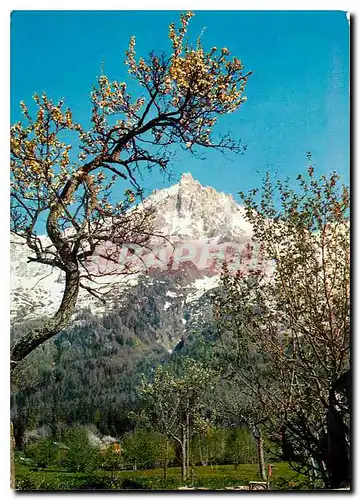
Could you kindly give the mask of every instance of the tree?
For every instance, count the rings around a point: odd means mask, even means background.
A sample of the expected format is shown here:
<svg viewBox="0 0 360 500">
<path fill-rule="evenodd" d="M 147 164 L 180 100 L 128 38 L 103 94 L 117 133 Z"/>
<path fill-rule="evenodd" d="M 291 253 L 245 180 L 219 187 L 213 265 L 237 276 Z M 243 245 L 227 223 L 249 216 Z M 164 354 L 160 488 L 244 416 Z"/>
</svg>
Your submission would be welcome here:
<svg viewBox="0 0 360 500">
<path fill-rule="evenodd" d="M 164 472 L 164 479 L 167 479 L 167 471 L 168 465 L 172 462 L 175 457 L 174 448 L 167 437 L 160 433 L 154 432 L 145 428 L 139 428 L 125 435 L 122 441 L 124 449 L 123 459 L 126 465 L 131 467 L 135 470 L 142 468 L 161 467 Z"/>
<path fill-rule="evenodd" d="M 211 426 L 206 430 L 205 434 L 195 435 L 191 444 L 191 452 L 195 463 L 200 463 L 204 466 L 210 464 L 211 466 L 215 463 L 219 463 L 224 458 L 226 442 L 226 433 L 225 429 L 219 427 Z"/>
<path fill-rule="evenodd" d="M 75 427 L 65 431 L 63 438 L 63 443 L 67 448 L 61 461 L 63 466 L 70 471 L 78 472 L 91 471 L 95 469 L 98 463 L 99 457 L 98 449 L 90 443 L 88 433 L 85 428 Z"/>
<path fill-rule="evenodd" d="M 155 446 L 153 437 L 151 432 L 146 429 L 138 429 L 133 432 L 126 434 L 122 441 L 124 452 L 124 461 L 127 466 L 131 465 L 134 471 L 138 468 L 150 468 L 154 463 L 154 458 Z"/>
<path fill-rule="evenodd" d="M 105 470 L 110 470 L 112 474 L 111 476 L 114 480 L 115 476 L 114 472 L 120 470 L 123 466 L 123 459 L 122 450 L 118 443 L 113 443 L 109 445 L 104 449 L 100 450 L 101 465 Z"/>
<path fill-rule="evenodd" d="M 235 428 L 230 431 L 228 435 L 225 452 L 227 461 L 234 464 L 236 468 L 240 464 L 244 464 L 253 463 L 257 461 L 257 452 L 255 442 L 253 437 L 249 431 L 245 428 Z"/>
<path fill-rule="evenodd" d="M 27 445 L 25 449 L 25 455 L 33 460 L 36 466 L 41 467 L 49 467 L 47 466 L 58 464 L 60 457 L 60 450 L 56 442 L 55 442 L 50 438 L 46 438 L 38 441 L 34 443 Z"/>
<path fill-rule="evenodd" d="M 175 450 L 174 445 L 170 442 L 168 437 L 163 435 L 159 433 L 156 433 L 155 450 L 155 454 L 154 456 L 155 460 L 155 464 L 163 469 L 163 477 L 165 481 L 167 478 L 167 470 L 169 465 L 174 461 L 175 457 Z"/>
<path fill-rule="evenodd" d="M 144 167 L 150 170 L 157 166 L 165 173 L 176 145 L 197 156 L 202 148 L 240 152 L 240 145 L 227 136 L 215 139 L 213 130 L 220 115 L 233 112 L 243 104 L 245 86 L 250 73 L 244 74 L 242 62 L 235 57 L 231 61 L 228 48 L 205 51 L 199 37 L 194 47 L 185 41 L 188 23 L 193 13 L 181 14 L 180 28 L 171 23 L 169 30 L 172 51 L 171 55 L 150 53 L 149 57 L 136 59 L 135 36 L 131 38 L 124 62 L 140 93 L 135 101 L 128 91 L 126 83 L 109 80 L 105 74 L 101 74 L 92 90 L 91 128 L 87 129 L 73 119 L 71 110 L 64 107 L 64 100 L 54 103 L 45 93 L 33 95 L 36 111 L 33 116 L 26 104 L 21 102 L 24 120 L 11 126 L 11 231 L 16 237 L 16 243 L 27 245 L 34 255 L 29 260 L 57 270 L 65 277 L 65 287 L 59 310 L 42 325 L 32 329 L 12 345 L 11 352 L 12 369 L 38 346 L 67 326 L 74 311 L 80 287 L 100 300 L 107 293 L 115 275 L 119 273 L 117 262 L 120 249 L 125 244 L 147 245 L 152 234 L 152 208 L 136 205 L 142 198 L 142 189 L 138 181 Z M 120 182 L 124 182 L 124 198 L 113 206 L 110 202 L 111 195 Z M 91 261 L 95 257 L 106 262 L 105 270 Z M 42 223 L 46 226 L 47 238 L 38 236 Z M 106 287 L 103 279 L 104 275 L 110 279 Z M 134 270 L 126 268 L 124 273 Z"/>
<path fill-rule="evenodd" d="M 222 418 L 223 424 L 234 429 L 233 434 L 236 444 L 231 453 L 227 453 L 228 457 L 233 456 L 232 461 L 237 465 L 244 457 L 245 448 L 249 448 L 249 440 L 247 440 L 250 432 L 257 445 L 257 456 L 259 468 L 259 474 L 262 480 L 266 480 L 266 472 L 264 452 L 264 438 L 263 434 L 264 426 L 264 422 L 268 420 L 269 412 L 268 408 L 264 409 L 253 396 L 255 390 L 257 378 L 255 370 L 251 370 L 251 380 L 254 385 L 253 390 L 249 395 L 247 388 L 242 382 L 242 378 L 238 376 L 238 371 L 244 371 L 248 374 L 248 369 L 255 367 L 259 367 L 259 360 L 252 360 L 252 365 L 243 362 L 247 360 L 248 352 L 242 349 L 240 351 L 228 335 L 226 341 L 222 348 L 218 349 L 220 363 L 225 366 L 224 375 L 230 376 L 232 380 L 223 380 L 222 386 L 218 388 L 218 392 L 222 391 L 217 398 L 218 405 L 222 408 L 218 411 Z M 253 455 L 249 454 L 252 462 Z M 261 375 L 264 377 L 264 370 Z M 242 359 L 239 358 L 241 352 Z M 223 336 L 220 340 L 224 341 Z M 227 367 L 225 363 L 229 363 Z"/>
<path fill-rule="evenodd" d="M 179 445 L 182 463 L 182 479 L 187 481 L 190 464 L 190 445 L 192 436 L 197 432 L 204 432 L 209 425 L 211 415 L 208 400 L 208 392 L 215 384 L 217 380 L 216 373 L 202 364 L 190 358 L 183 358 L 178 372 L 159 365 L 155 368 L 152 382 L 144 381 L 141 391 L 143 398 L 143 409 L 142 418 L 152 426 L 155 430 L 172 439 Z"/>
<path fill-rule="evenodd" d="M 309 166 L 307 177 L 298 175 L 298 189 L 289 188 L 289 181 L 273 184 L 269 176 L 265 180 L 260 201 L 256 189 L 247 196 L 242 194 L 248 219 L 253 225 L 254 241 L 263 245 L 268 262 L 267 273 L 254 269 L 233 274 L 225 267 L 222 279 L 224 287 L 223 295 L 218 297 L 217 312 L 220 328 L 230 342 L 229 349 L 233 349 L 232 367 L 241 381 L 243 390 L 267 412 L 269 427 L 293 466 L 300 465 L 310 475 L 316 472 L 326 486 L 333 488 L 350 481 L 349 454 L 349 430 L 350 402 L 349 398 L 350 282 L 349 193 L 347 186 L 341 186 L 337 173 L 315 179 L 313 166 Z"/>
</svg>

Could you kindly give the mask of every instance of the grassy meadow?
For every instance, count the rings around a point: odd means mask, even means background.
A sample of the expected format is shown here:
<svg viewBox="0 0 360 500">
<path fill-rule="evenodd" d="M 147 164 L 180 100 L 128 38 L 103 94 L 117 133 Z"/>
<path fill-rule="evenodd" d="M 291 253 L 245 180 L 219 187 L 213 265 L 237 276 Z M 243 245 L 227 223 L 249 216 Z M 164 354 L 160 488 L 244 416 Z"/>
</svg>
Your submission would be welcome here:
<svg viewBox="0 0 360 500">
<path fill-rule="evenodd" d="M 181 487 L 206 488 L 212 490 L 218 490 L 238 486 L 248 485 L 249 481 L 260 480 L 257 464 L 242 464 L 236 467 L 232 465 L 198 466 L 192 469 L 191 479 L 184 483 L 181 479 L 181 472 L 180 467 L 172 467 L 167 470 L 167 480 L 164 479 L 164 471 L 161 469 L 109 471 L 100 470 L 87 473 L 66 472 L 59 469 L 52 468 L 40 469 L 33 468 L 17 463 L 16 468 L 16 484 L 18 489 L 33 490 L 110 490 L 176 490 Z M 272 478 L 270 484 L 270 490 L 290 490 L 309 489 L 310 485 L 305 477 L 293 471 L 286 462 L 279 462 L 274 465 Z"/>
</svg>

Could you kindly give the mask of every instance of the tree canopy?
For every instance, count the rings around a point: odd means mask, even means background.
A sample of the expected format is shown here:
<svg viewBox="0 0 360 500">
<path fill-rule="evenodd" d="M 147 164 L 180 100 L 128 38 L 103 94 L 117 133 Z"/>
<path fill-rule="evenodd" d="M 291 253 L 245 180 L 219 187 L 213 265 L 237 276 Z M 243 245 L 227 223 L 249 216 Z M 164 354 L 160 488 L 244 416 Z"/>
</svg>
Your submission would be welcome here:
<svg viewBox="0 0 360 500">
<path fill-rule="evenodd" d="M 299 175 L 297 189 L 290 187 L 290 181 L 273 183 L 268 175 L 259 200 L 257 189 L 243 196 L 247 217 L 254 227 L 254 240 L 262 244 L 268 264 L 267 273 L 252 269 L 233 274 L 225 267 L 222 279 L 224 291 L 217 300 L 217 315 L 229 370 L 237 374 L 242 391 L 260 407 L 273 433 L 286 449 L 290 460 L 321 476 L 325 484 L 338 487 L 341 482 L 349 479 L 349 430 L 350 406 L 349 381 L 350 359 L 350 258 L 349 189 L 339 183 L 339 176 L 335 173 L 317 179 L 310 164 L 307 177 Z"/>
</svg>

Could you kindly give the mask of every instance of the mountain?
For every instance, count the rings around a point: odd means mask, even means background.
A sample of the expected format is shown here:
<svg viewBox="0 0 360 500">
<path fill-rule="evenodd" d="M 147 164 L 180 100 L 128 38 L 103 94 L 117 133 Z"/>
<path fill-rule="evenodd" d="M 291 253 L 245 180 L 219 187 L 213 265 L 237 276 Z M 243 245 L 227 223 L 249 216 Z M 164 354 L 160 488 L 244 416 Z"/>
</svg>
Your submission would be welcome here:
<svg viewBox="0 0 360 500">
<path fill-rule="evenodd" d="M 171 356 L 188 354 L 193 357 L 206 358 L 215 336 L 215 325 L 212 306 L 212 297 L 220 283 L 219 278 L 222 264 L 225 260 L 236 269 L 240 266 L 254 266 L 259 264 L 259 251 L 251 246 L 252 228 L 245 218 L 243 209 L 231 196 L 203 186 L 189 174 L 184 174 L 178 184 L 152 193 L 143 203 L 155 208 L 155 231 L 163 236 L 142 257 L 146 265 L 137 275 L 123 276 L 114 283 L 112 293 L 105 306 L 87 293 L 81 292 L 76 311 L 68 328 L 38 348 L 27 359 L 22 370 L 20 389 L 13 387 L 12 413 L 18 444 L 24 431 L 52 423 L 65 422 L 93 423 L 105 434 L 118 435 L 133 425 L 127 417 L 129 410 L 136 405 L 138 388 L 142 374 L 149 375 L 155 363 L 165 363 Z M 61 273 L 28 261 L 30 251 L 15 238 L 11 242 L 11 306 L 13 339 L 20 336 L 33 324 L 54 312 L 60 303 L 64 282 Z"/>
<path fill-rule="evenodd" d="M 155 224 L 159 228 L 164 228 L 164 232 L 173 237 L 193 239 L 216 239 L 220 242 L 232 239 L 241 241 L 249 237 L 252 231 L 251 225 L 245 220 L 243 207 L 236 203 L 232 196 L 217 192 L 213 187 L 204 187 L 189 174 L 183 174 L 179 183 L 169 188 L 153 192 L 149 199 L 152 204 L 159 208 Z"/>
<path fill-rule="evenodd" d="M 114 284 L 110 302 L 116 304 L 145 276 L 152 277 L 158 281 L 163 276 L 181 279 L 183 301 L 190 301 L 200 297 L 203 292 L 217 285 L 219 272 L 227 250 L 231 249 L 233 254 L 240 251 L 239 260 L 244 247 L 250 240 L 252 232 L 251 225 L 245 220 L 243 207 L 237 204 L 231 196 L 217 191 L 211 187 L 204 187 L 188 173 L 182 175 L 180 182 L 168 188 L 155 191 L 145 200 L 144 205 L 155 207 L 155 232 L 165 237 L 157 240 L 153 249 L 145 254 L 146 267 L 137 275 L 119 277 Z M 16 237 L 11 239 L 11 315 L 13 324 L 51 314 L 55 312 L 60 303 L 64 286 L 64 277 L 60 271 L 34 262 L 27 262 L 32 252 Z M 106 307 L 82 289 L 78 301 L 78 310 L 87 307 L 96 314 L 104 314 L 109 306 L 109 300 Z M 167 298 L 163 305 L 164 316 L 168 308 L 172 307 L 175 291 L 169 288 Z M 46 236 L 41 236 L 44 241 Z"/>
</svg>

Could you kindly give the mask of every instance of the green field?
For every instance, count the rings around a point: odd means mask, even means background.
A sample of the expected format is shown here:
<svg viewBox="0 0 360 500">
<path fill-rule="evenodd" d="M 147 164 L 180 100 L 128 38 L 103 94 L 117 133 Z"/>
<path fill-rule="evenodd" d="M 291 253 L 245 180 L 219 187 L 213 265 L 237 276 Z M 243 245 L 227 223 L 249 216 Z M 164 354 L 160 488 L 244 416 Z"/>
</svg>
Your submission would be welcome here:
<svg viewBox="0 0 360 500">
<path fill-rule="evenodd" d="M 181 479 L 180 467 L 176 467 L 168 469 L 166 481 L 163 477 L 163 469 L 158 469 L 108 472 L 99 470 L 91 473 L 75 473 L 52 469 L 33 469 L 18 463 L 16 467 L 16 480 L 17 488 L 32 490 L 69 490 L 88 489 L 165 490 L 175 490 L 182 486 L 201 487 L 216 490 L 230 487 L 246 485 L 253 480 L 260 480 L 257 464 L 244 464 L 237 467 L 233 465 L 203 466 L 196 467 L 192 472 L 192 478 L 185 483 Z M 274 466 L 272 479 L 270 483 L 270 489 L 279 490 L 309 489 L 309 484 L 306 478 L 293 471 L 286 462 L 278 462 Z"/>
</svg>

